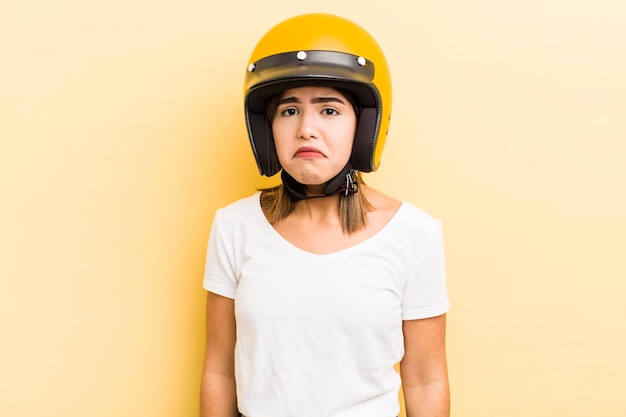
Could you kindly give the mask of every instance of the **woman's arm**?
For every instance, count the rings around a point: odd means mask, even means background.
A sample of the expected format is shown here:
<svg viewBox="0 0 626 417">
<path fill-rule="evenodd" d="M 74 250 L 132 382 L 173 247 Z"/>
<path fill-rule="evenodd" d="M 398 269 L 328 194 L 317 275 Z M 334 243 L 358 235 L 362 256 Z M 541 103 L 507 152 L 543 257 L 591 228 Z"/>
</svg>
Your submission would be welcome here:
<svg viewBox="0 0 626 417">
<path fill-rule="evenodd" d="M 233 417 L 238 416 L 234 372 L 234 351 L 236 336 L 236 325 L 234 311 L 234 300 L 208 292 L 206 312 L 206 351 L 201 384 L 200 407 L 200 417 Z"/>
<path fill-rule="evenodd" d="M 403 330 L 405 342 L 405 354 L 400 364 L 401 373 L 407 417 L 450 417 L 450 401 L 445 342 L 446 314 L 437 317 L 415 320 L 408 320 L 403 322 Z"/>
</svg>

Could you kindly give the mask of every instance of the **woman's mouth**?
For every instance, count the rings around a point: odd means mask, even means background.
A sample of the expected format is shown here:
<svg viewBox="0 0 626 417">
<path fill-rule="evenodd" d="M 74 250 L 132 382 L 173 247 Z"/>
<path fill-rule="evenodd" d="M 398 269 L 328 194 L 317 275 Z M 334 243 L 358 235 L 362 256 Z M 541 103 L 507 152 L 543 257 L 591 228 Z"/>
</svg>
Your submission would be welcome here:
<svg viewBox="0 0 626 417">
<path fill-rule="evenodd" d="M 298 148 L 298 149 L 293 157 L 307 159 L 311 159 L 324 158 L 325 156 L 320 150 L 314 147 L 313 147 L 306 146 Z"/>
</svg>

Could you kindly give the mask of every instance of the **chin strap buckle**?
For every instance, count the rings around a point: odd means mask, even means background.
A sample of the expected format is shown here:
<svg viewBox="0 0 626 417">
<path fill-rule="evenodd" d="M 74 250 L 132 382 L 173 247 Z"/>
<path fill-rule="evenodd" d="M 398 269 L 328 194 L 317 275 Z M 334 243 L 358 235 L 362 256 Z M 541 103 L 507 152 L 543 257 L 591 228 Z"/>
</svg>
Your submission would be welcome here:
<svg viewBox="0 0 626 417">
<path fill-rule="evenodd" d="M 351 193 L 355 193 L 358 192 L 358 189 L 357 174 L 355 169 L 351 168 L 346 174 L 346 178 L 345 183 L 343 183 L 341 188 L 345 188 L 345 194 L 346 196 Z"/>
</svg>

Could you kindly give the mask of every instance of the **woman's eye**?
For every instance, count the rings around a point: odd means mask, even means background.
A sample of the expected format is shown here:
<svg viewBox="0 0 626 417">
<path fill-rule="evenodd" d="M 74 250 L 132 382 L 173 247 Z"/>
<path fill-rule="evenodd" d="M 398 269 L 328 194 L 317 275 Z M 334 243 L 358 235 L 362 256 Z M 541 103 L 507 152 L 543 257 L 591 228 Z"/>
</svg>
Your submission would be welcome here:
<svg viewBox="0 0 626 417">
<path fill-rule="evenodd" d="M 327 108 L 323 110 L 323 114 L 327 116 L 331 116 L 339 114 L 340 113 L 336 110 L 331 108 Z"/>
<path fill-rule="evenodd" d="M 287 108 L 283 110 L 282 110 L 280 114 L 283 116 L 292 116 L 297 114 L 297 110 L 294 108 Z"/>
</svg>

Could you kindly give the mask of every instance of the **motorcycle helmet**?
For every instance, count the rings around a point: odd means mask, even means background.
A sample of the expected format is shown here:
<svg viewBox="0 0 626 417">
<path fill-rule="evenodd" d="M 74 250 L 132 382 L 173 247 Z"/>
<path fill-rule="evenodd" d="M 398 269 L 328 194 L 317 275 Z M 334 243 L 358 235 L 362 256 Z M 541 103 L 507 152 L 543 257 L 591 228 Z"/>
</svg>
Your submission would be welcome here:
<svg viewBox="0 0 626 417">
<path fill-rule="evenodd" d="M 260 173 L 268 177 L 276 174 L 281 168 L 276 152 L 270 124 L 266 114 L 267 103 L 272 96 L 290 88 L 315 85 L 322 85 L 350 91 L 356 99 L 359 113 L 351 160 L 353 168 L 362 172 L 376 171 L 379 165 L 388 130 L 391 111 L 391 83 L 388 65 L 380 47 L 374 38 L 360 26 L 350 20 L 330 14 L 304 14 L 287 19 L 274 26 L 259 40 L 250 57 L 244 80 L 244 109 L 248 135 Z"/>
</svg>

